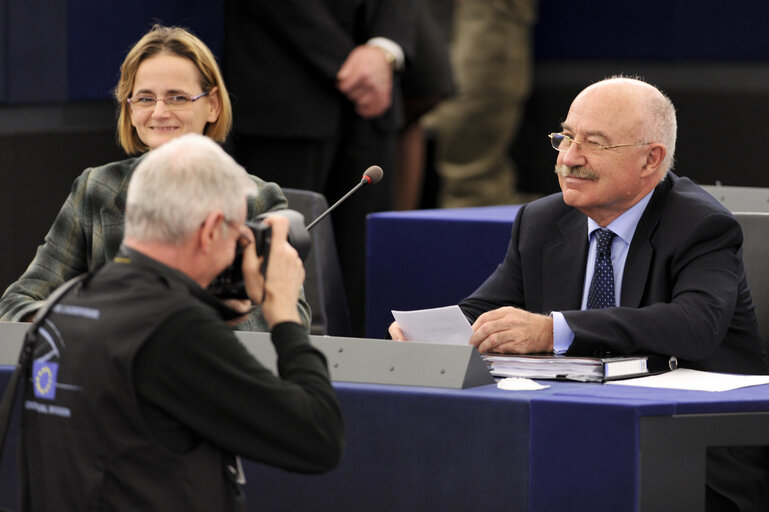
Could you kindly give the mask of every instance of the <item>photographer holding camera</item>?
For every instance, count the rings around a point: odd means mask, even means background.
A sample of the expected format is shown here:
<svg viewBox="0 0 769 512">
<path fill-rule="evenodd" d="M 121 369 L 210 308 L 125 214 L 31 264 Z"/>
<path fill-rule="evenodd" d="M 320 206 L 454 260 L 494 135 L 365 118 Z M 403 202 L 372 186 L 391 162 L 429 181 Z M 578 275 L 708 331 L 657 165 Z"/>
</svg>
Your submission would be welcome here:
<svg viewBox="0 0 769 512">
<path fill-rule="evenodd" d="M 28 511 L 59 510 L 245 510 L 239 456 L 294 471 L 312 473 L 330 470 L 338 464 L 343 446 L 343 424 L 337 397 L 331 385 L 324 355 L 310 345 L 296 306 L 304 275 L 302 262 L 288 240 L 288 220 L 275 215 L 261 221 L 272 229 L 268 264 L 263 276 L 259 269 L 265 255 L 256 254 L 253 232 L 246 225 L 246 196 L 257 193 L 255 182 L 214 142 L 202 135 L 188 134 L 168 142 L 147 155 L 134 172 L 128 191 L 124 243 L 115 259 L 74 285 L 51 309 L 37 331 L 31 379 L 25 391 L 21 463 L 23 509 Z M 232 262 L 240 251 L 246 291 L 251 300 L 262 307 L 278 357 L 279 376 L 275 376 L 245 349 L 226 322 L 244 314 L 229 308 L 205 289 Z"/>
</svg>

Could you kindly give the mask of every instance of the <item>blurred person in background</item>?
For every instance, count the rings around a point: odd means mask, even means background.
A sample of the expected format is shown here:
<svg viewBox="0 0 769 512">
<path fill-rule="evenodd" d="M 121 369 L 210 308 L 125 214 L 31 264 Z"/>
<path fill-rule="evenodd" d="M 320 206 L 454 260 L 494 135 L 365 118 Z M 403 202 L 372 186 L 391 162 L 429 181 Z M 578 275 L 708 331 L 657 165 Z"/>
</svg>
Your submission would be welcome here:
<svg viewBox="0 0 769 512">
<path fill-rule="evenodd" d="M 531 39 L 538 6 L 537 0 L 458 0 L 455 5 L 451 52 L 457 93 L 425 117 L 424 125 L 435 137 L 435 166 L 439 179 L 438 206 L 448 208 L 522 203 L 533 198 L 530 194 L 522 194 L 516 188 L 516 168 L 508 153 L 516 136 L 531 89 L 533 52 Z"/>
<path fill-rule="evenodd" d="M 364 331 L 366 214 L 391 208 L 397 134 L 404 120 L 400 74 L 410 66 L 415 36 L 416 6 L 412 0 L 228 0 L 226 7 L 225 73 L 232 92 L 236 120 L 232 142 L 233 156 L 249 171 L 285 187 L 310 190 L 323 194 L 332 205 L 359 182 L 364 171 L 375 163 L 385 171 L 381 184 L 361 190 L 336 208 L 331 216 L 351 317 L 353 335 L 362 336 Z"/>
</svg>

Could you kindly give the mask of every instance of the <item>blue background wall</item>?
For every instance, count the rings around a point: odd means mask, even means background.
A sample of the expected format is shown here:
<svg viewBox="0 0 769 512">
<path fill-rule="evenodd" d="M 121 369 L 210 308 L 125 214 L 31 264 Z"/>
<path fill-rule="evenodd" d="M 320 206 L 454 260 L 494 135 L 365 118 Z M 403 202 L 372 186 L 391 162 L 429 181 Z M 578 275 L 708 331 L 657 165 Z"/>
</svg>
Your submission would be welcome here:
<svg viewBox="0 0 769 512">
<path fill-rule="evenodd" d="M 535 37 L 536 56 L 541 60 L 649 59 L 670 61 L 677 60 L 765 60 L 769 58 L 769 40 L 766 27 L 769 17 L 769 2 L 761 0 L 749 0 L 737 2 L 721 0 L 648 0 L 641 2 L 602 0 L 579 2 L 564 0 L 541 0 L 539 21 Z"/>
<path fill-rule="evenodd" d="M 119 66 L 130 46 L 156 22 L 172 25 L 181 25 L 191 29 L 210 46 L 216 55 L 220 55 L 223 39 L 224 0 L 198 1 L 169 0 L 157 1 L 140 0 L 128 2 L 89 0 L 0 0 L 0 102 L 15 104 L 85 100 L 109 98 L 119 74 Z"/>
</svg>

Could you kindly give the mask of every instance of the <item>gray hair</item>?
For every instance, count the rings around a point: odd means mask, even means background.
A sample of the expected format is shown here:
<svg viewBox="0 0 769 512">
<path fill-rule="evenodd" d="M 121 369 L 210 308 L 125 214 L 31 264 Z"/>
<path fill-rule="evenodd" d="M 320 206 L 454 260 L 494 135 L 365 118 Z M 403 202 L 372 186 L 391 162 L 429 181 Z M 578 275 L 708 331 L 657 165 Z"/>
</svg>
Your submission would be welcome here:
<svg viewBox="0 0 769 512">
<path fill-rule="evenodd" d="M 235 162 L 219 145 L 206 136 L 195 134 L 187 134 L 166 143 L 149 153 L 137 167 L 129 184 L 125 217 L 125 236 L 141 240 L 177 244 L 181 243 L 199 227 L 209 214 L 215 210 L 221 211 L 226 219 L 237 219 L 245 208 L 246 197 L 257 194 L 257 186 L 242 167 Z"/>
<path fill-rule="evenodd" d="M 643 124 L 642 128 L 644 136 L 648 142 L 657 142 L 663 144 L 666 148 L 666 154 L 661 166 L 666 171 L 673 170 L 677 133 L 677 123 L 675 107 L 670 99 L 663 93 L 657 89 L 661 94 L 650 96 L 648 106 L 649 115 Z"/>
<path fill-rule="evenodd" d="M 646 95 L 647 101 L 646 109 L 647 113 L 641 127 L 641 136 L 644 142 L 662 143 L 666 148 L 666 155 L 662 163 L 663 170 L 668 171 L 673 168 L 677 134 L 677 124 L 676 111 L 671 99 L 657 87 L 636 75 L 619 75 L 612 76 L 601 81 L 620 80 L 636 81 L 651 86 L 657 93 Z"/>
</svg>

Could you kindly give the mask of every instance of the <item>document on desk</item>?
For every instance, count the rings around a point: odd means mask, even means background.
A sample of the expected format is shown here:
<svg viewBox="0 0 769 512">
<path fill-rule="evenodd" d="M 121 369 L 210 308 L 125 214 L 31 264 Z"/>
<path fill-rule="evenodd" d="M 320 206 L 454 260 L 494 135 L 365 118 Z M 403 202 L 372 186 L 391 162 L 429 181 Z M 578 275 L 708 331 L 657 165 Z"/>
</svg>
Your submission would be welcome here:
<svg viewBox="0 0 769 512">
<path fill-rule="evenodd" d="M 395 319 L 407 340 L 412 341 L 461 345 L 468 345 L 473 332 L 472 328 L 467 319 L 457 305 L 445 307 L 410 311 L 391 311 Z"/>
<path fill-rule="evenodd" d="M 716 392 L 733 390 L 740 388 L 769 383 L 769 375 L 744 375 L 707 372 L 684 368 L 679 368 L 673 371 L 657 375 L 618 381 L 607 382 L 608 385 L 616 385 L 646 387 Z"/>
<path fill-rule="evenodd" d="M 547 354 L 500 354 L 489 353 L 481 355 L 494 377 L 519 377 L 537 379 L 571 380 L 585 382 L 600 382 L 644 376 L 669 371 L 677 366 L 677 360 L 671 357 L 651 355 L 618 356 L 601 358 L 597 357 L 581 357 Z"/>
</svg>

